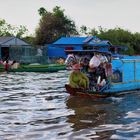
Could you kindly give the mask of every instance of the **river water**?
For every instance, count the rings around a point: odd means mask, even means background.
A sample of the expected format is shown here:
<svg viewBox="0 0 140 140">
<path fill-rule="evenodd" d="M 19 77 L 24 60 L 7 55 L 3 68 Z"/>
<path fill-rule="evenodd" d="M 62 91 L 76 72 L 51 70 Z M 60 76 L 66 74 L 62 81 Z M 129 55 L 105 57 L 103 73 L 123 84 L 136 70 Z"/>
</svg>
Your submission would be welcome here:
<svg viewBox="0 0 140 140">
<path fill-rule="evenodd" d="M 135 92 L 119 97 L 115 97 L 104 99 L 84 99 L 80 97 L 73 97 L 66 93 L 64 86 L 68 81 L 69 72 L 65 71 L 61 71 L 56 73 L 11 73 L 7 74 L 1 73 L 0 76 L 0 140 L 60 140 L 88 140 L 92 139 L 99 140 L 107 140 L 111 139 L 124 140 L 140 140 L 140 91 Z"/>
</svg>

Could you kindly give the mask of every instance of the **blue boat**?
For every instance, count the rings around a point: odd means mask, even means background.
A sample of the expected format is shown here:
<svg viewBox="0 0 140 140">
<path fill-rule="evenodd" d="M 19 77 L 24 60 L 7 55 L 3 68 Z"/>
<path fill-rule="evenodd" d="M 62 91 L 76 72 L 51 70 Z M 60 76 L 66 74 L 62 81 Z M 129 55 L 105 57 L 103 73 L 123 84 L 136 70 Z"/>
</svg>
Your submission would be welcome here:
<svg viewBox="0 0 140 140">
<path fill-rule="evenodd" d="M 116 80 L 114 79 L 113 78 L 110 84 L 110 89 L 103 91 L 106 92 L 111 92 L 109 93 L 116 92 L 127 91 L 131 90 L 135 90 L 140 89 L 140 57 L 138 56 L 124 56 L 123 58 L 119 58 L 119 56 L 117 60 L 116 59 L 112 60 L 112 64 L 113 72 L 114 76 L 116 73 L 118 76 Z"/>
<path fill-rule="evenodd" d="M 99 53 L 110 57 L 110 62 L 112 65 L 112 72 L 111 77 L 108 77 L 108 80 L 106 84 L 98 90 L 93 89 L 95 90 L 90 89 L 84 90 L 70 87 L 70 85 L 66 84 L 65 87 L 68 93 L 75 96 L 83 96 L 97 98 L 104 98 L 110 96 L 116 96 L 121 94 L 119 93 L 125 93 L 123 92 L 129 93 L 128 91 L 136 90 L 140 89 L 140 56 L 131 56 L 123 55 L 113 56 L 110 52 L 106 51 L 92 50 L 73 50 L 69 51 L 66 51 L 67 54 L 75 54 L 73 55 L 79 54 L 85 56 L 83 55 Z"/>
</svg>

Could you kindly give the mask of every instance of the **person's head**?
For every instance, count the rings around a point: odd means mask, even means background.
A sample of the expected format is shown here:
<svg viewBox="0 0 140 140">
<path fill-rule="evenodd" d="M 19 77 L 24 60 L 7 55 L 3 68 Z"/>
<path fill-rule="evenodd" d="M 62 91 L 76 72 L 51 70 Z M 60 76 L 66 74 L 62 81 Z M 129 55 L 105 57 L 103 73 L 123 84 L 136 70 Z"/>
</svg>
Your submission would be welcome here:
<svg viewBox="0 0 140 140">
<path fill-rule="evenodd" d="M 6 64 L 7 63 L 10 61 L 6 60 Z"/>
<path fill-rule="evenodd" d="M 66 59 L 65 62 L 66 66 L 71 66 L 75 64 L 76 63 L 77 63 L 76 57 L 72 54 L 69 54 Z"/>
<path fill-rule="evenodd" d="M 80 71 L 80 64 L 74 64 L 72 67 L 73 71 L 77 72 Z"/>
</svg>

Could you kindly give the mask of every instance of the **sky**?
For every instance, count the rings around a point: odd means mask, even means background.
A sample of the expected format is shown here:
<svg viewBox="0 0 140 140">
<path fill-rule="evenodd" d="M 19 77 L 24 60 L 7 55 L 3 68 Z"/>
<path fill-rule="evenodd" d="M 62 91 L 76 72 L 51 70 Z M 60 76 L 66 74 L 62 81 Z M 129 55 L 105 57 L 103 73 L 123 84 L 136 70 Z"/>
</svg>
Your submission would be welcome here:
<svg viewBox="0 0 140 140">
<path fill-rule="evenodd" d="M 80 26 L 84 25 L 90 28 L 98 28 L 100 26 L 107 29 L 118 27 L 128 30 L 132 32 L 140 32 L 140 0 L 0 0 L 0 19 L 5 19 L 7 23 L 17 26 L 22 25 L 26 26 L 29 31 L 30 34 L 34 34 L 35 29 L 38 25 L 40 17 L 38 13 L 38 9 L 43 6 L 46 10 L 51 12 L 52 10 L 55 6 L 59 6 L 63 9 L 65 10 L 65 15 L 66 15 L 75 22 L 77 27 L 82 27 Z"/>
</svg>

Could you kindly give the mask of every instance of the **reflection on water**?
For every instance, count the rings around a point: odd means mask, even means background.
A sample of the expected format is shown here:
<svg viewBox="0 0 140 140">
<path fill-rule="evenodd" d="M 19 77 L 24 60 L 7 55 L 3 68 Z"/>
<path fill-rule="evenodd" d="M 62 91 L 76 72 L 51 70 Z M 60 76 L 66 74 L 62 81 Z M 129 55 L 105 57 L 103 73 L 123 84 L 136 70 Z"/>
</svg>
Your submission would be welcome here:
<svg viewBox="0 0 140 140">
<path fill-rule="evenodd" d="M 91 139 L 102 140 L 115 139 L 125 140 L 140 139 L 140 98 L 139 91 L 135 92 L 131 94 L 116 98 L 100 99 L 96 100 L 90 99 L 84 99 L 80 97 L 73 97 L 68 95 L 65 90 L 64 85 L 68 82 L 68 78 L 69 73 L 65 71 L 61 71 L 57 73 L 13 73 L 7 74 L 1 73 L 0 76 L 0 129 L 0 139 L 13 140 L 57 140 L 62 139 L 67 140 L 87 140 Z"/>
</svg>

